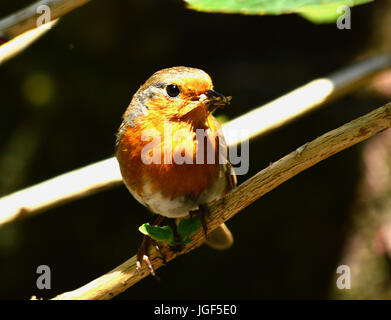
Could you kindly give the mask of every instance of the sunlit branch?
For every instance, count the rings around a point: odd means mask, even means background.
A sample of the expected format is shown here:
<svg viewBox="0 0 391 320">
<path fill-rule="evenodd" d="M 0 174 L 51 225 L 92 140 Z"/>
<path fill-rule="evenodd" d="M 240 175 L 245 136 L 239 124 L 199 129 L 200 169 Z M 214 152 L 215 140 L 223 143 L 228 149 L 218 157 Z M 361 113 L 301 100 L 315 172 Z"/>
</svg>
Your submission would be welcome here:
<svg viewBox="0 0 391 320">
<path fill-rule="evenodd" d="M 52 28 L 58 21 L 60 17 L 90 1 L 91 0 L 41 0 L 27 7 L 0 20 L 0 35 L 9 41 L 0 46 L 0 65 L 25 49 Z M 42 7 L 47 6 L 50 10 L 48 18 L 50 19 L 43 25 L 37 23 L 41 10 L 37 10 Z"/>
<path fill-rule="evenodd" d="M 37 28 L 32 29 L 8 41 L 0 46 L 0 65 L 15 56 L 19 53 L 25 49 L 50 30 L 58 21 L 58 19 L 50 22 Z"/>
<path fill-rule="evenodd" d="M 37 27 L 37 18 L 38 16 L 37 9 L 41 6 L 47 5 L 50 9 L 50 17 L 52 21 L 87 3 L 92 0 L 41 0 L 17 12 L 12 14 L 7 17 L 0 20 L 0 34 L 1 34 L 9 39 L 11 39 L 29 30 L 33 29 Z"/>
</svg>

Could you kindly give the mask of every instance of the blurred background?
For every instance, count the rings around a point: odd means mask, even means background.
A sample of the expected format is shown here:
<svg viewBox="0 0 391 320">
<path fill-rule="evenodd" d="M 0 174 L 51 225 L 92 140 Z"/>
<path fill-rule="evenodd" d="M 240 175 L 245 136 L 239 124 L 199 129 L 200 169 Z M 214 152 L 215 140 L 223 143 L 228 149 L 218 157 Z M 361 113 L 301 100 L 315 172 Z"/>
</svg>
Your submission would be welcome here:
<svg viewBox="0 0 391 320">
<path fill-rule="evenodd" d="M 315 25 L 296 15 L 264 16 L 209 14 L 191 11 L 179 0 L 110 1 L 94 0 L 64 17 L 55 28 L 25 51 L 1 66 L 0 79 L 1 109 L 0 144 L 0 196 L 113 155 L 115 135 L 122 115 L 136 90 L 151 74 L 160 69 L 180 65 L 202 68 L 213 77 L 216 90 L 233 97 L 231 108 L 218 112 L 232 119 L 305 83 L 333 72 L 369 55 L 389 49 L 391 24 L 391 6 L 389 1 L 378 1 L 353 8 L 351 30 L 339 30 L 335 24 Z M 159 270 L 160 283 L 149 276 L 114 299 L 302 299 L 391 298 L 391 223 L 391 197 L 390 164 L 391 134 L 389 130 L 303 172 L 252 204 L 227 223 L 236 238 L 231 250 L 218 252 L 205 246 L 178 258 Z M 121 186 L 0 228 L 0 299 L 26 299 L 33 295 L 46 298 L 77 288 L 114 268 L 135 253 L 143 238 L 137 227 L 153 219 L 151 214 L 133 199 L 125 187 Z M 303 144 L 389 101 L 391 96 L 391 72 L 385 72 L 364 87 L 250 143 L 250 172 L 238 178 L 241 182 Z M 36 289 L 37 267 L 44 264 L 50 266 L 52 273 L 52 290 Z M 337 267 L 343 264 L 350 266 L 352 273 L 351 290 L 340 290 L 336 288 Z M 1 3 L 0 18 L 32 3 L 21 0 Z"/>
</svg>

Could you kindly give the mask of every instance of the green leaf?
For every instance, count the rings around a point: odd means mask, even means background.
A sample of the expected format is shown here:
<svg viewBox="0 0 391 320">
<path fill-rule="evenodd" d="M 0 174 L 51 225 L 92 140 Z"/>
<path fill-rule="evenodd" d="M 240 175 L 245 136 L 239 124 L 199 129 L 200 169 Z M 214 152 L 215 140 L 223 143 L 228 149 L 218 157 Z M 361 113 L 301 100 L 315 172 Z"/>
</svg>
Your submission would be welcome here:
<svg viewBox="0 0 391 320">
<path fill-rule="evenodd" d="M 321 23 L 332 23 L 336 21 L 339 17 L 345 13 L 343 6 L 352 6 L 362 4 L 372 0 L 361 0 L 349 1 L 339 0 L 338 2 L 320 5 L 311 6 L 307 6 L 297 11 L 300 15 L 314 23 L 320 24 Z"/>
<path fill-rule="evenodd" d="M 187 244 L 194 240 L 188 237 L 195 233 L 199 229 L 200 225 L 200 219 L 197 217 L 194 218 L 182 219 L 177 226 L 177 230 L 179 235 L 181 239 L 180 243 L 174 241 L 174 235 L 172 229 L 168 226 L 151 226 L 148 222 L 139 227 L 139 231 L 145 235 L 149 236 L 154 240 L 167 242 L 171 245 L 176 245 Z"/>
<path fill-rule="evenodd" d="M 146 223 L 139 227 L 139 231 L 145 235 L 149 236 L 153 239 L 159 241 L 163 241 L 172 242 L 174 237 L 172 229 L 168 226 L 152 226 L 148 223 Z"/>
<path fill-rule="evenodd" d="M 337 10 L 340 6 L 345 5 L 351 7 L 373 1 L 371 0 L 185 0 L 191 9 L 208 12 L 231 13 L 252 14 L 261 15 L 268 14 L 277 15 L 291 13 L 298 13 L 304 17 L 316 23 L 329 22 L 334 22 L 342 14 L 337 12 Z"/>
<path fill-rule="evenodd" d="M 185 218 L 180 221 L 177 227 L 177 230 L 182 239 L 184 239 L 184 240 L 189 236 L 195 233 L 200 227 L 200 220 L 197 216 L 193 218 Z"/>
<path fill-rule="evenodd" d="M 302 9 L 303 10 L 299 12 L 299 15 L 312 22 L 317 24 L 326 23 L 332 23 L 336 21 L 341 14 L 338 13 L 337 10 L 339 6 L 331 5 L 330 6 L 319 8 L 318 7 Z"/>
</svg>

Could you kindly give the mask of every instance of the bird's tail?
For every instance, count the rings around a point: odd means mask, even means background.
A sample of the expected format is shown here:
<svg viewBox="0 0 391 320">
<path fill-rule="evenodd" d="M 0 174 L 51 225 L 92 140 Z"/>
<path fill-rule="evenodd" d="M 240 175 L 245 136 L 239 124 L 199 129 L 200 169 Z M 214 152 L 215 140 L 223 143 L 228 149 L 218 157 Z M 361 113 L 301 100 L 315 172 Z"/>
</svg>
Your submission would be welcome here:
<svg viewBox="0 0 391 320">
<path fill-rule="evenodd" d="M 233 236 L 231 232 L 225 224 L 223 223 L 217 228 L 209 235 L 209 239 L 204 242 L 209 246 L 214 249 L 220 250 L 224 250 L 229 248 L 232 246 L 234 239 L 233 241 Z"/>
</svg>

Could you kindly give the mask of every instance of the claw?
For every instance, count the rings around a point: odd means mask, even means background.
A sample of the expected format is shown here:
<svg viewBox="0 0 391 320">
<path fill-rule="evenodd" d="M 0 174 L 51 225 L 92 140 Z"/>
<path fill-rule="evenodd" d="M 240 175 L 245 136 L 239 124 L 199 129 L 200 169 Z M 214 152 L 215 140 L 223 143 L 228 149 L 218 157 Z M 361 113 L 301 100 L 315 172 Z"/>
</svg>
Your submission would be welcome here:
<svg viewBox="0 0 391 320">
<path fill-rule="evenodd" d="M 147 255 L 143 255 L 143 262 L 144 260 L 149 270 L 153 277 L 157 278 L 158 279 L 159 279 L 156 275 L 155 271 L 148 256 Z"/>
<path fill-rule="evenodd" d="M 136 265 L 136 269 L 140 274 L 141 268 L 141 264 L 139 260 L 137 260 Z"/>
</svg>

